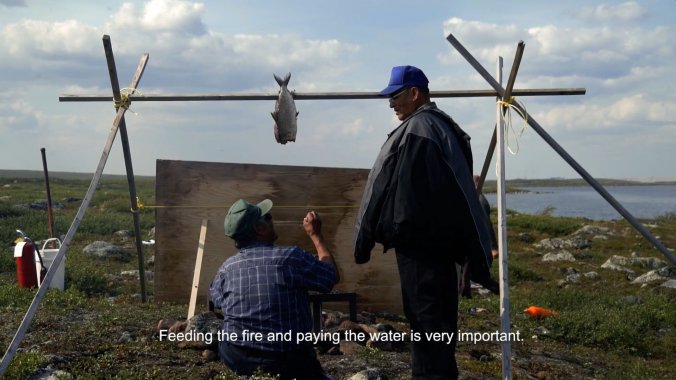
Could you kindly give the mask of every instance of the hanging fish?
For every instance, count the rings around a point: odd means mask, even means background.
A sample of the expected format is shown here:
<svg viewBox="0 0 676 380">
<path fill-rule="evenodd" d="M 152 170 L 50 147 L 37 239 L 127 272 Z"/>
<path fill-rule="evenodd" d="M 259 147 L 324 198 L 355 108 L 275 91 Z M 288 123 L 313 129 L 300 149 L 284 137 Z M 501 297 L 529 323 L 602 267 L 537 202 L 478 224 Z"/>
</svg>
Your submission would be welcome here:
<svg viewBox="0 0 676 380">
<path fill-rule="evenodd" d="M 291 74 L 289 73 L 282 79 L 275 74 L 272 75 L 280 86 L 279 95 L 275 105 L 275 111 L 271 113 L 272 117 L 275 121 L 274 130 L 275 138 L 278 143 L 285 144 L 289 141 L 295 142 L 297 129 L 297 115 L 299 114 L 296 109 L 293 97 L 287 86 L 290 79 Z"/>
<path fill-rule="evenodd" d="M 543 319 L 548 316 L 555 317 L 559 316 L 558 315 L 554 310 L 546 309 L 541 307 L 535 306 L 531 306 L 527 308 L 523 310 L 523 311 L 527 313 L 532 317 L 534 317 L 538 319 Z"/>
</svg>

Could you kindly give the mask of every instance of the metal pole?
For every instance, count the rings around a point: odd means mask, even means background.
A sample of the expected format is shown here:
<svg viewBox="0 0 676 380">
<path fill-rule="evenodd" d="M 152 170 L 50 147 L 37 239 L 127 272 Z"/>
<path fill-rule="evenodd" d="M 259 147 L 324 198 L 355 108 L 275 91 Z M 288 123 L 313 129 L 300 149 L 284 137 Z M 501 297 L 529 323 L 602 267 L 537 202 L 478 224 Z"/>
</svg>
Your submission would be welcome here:
<svg viewBox="0 0 676 380">
<path fill-rule="evenodd" d="M 43 168 L 45 179 L 47 197 L 48 207 L 48 227 L 49 237 L 52 238 L 54 237 L 54 224 L 52 203 L 50 185 L 46 159 L 46 152 L 44 147 L 40 149 L 41 151 L 42 160 L 43 164 Z"/>
<path fill-rule="evenodd" d="M 137 205 L 137 196 L 131 156 L 128 138 L 124 116 L 122 116 L 119 126 L 120 133 L 120 137 L 122 145 L 128 183 L 132 215 L 133 216 L 134 232 L 138 261 L 142 303 L 146 301 L 145 268 L 145 263 L 140 228 L 140 223 Z M 114 99 L 118 103 L 121 99 L 121 95 L 110 38 L 108 35 L 103 35 L 103 43 L 106 56 Z M 137 71 L 136 74 L 139 78 L 142 73 Z"/>
<path fill-rule="evenodd" d="M 540 126 L 538 122 L 521 107 L 517 102 L 513 105 L 527 117 L 527 123 L 586 181 L 613 207 L 640 233 L 674 264 L 676 264 L 676 258 L 673 253 L 656 238 L 598 182 L 578 163 Z M 499 94 L 504 97 L 504 90 L 502 87 L 464 47 L 452 34 L 448 34 L 447 39 L 456 49 Z"/>
<path fill-rule="evenodd" d="M 500 308 L 501 330 L 502 336 L 509 337 L 510 329 L 510 309 L 507 253 L 507 244 L 506 205 L 505 176 L 504 129 L 503 108 L 499 103 L 496 108 L 497 162 L 497 193 L 498 229 L 499 267 L 500 301 Z M 512 370 L 511 361 L 511 343 L 508 338 L 501 342 L 502 354 L 502 379 L 509 380 L 512 378 L 511 374 Z M 497 63 L 497 74 L 499 83 L 502 83 L 503 60 L 500 56 Z M 513 85 L 513 79 L 516 75 L 516 71 L 513 70 L 510 76 L 511 85 Z"/>
</svg>

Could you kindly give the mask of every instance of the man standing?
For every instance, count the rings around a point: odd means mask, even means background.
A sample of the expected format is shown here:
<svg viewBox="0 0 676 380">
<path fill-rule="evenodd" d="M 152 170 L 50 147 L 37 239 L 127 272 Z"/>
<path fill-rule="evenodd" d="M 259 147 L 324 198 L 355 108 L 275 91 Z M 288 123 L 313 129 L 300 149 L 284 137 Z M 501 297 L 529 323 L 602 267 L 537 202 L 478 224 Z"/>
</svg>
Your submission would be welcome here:
<svg viewBox="0 0 676 380">
<path fill-rule="evenodd" d="M 234 240 L 239 252 L 225 261 L 216 274 L 210 289 L 214 305 L 221 308 L 224 316 L 223 329 L 223 338 L 219 343 L 219 354 L 223 362 L 239 375 L 249 376 L 259 368 L 269 374 L 279 374 L 281 379 L 327 379 L 311 344 L 296 343 L 296 334 L 310 332 L 312 328 L 308 291 L 328 292 L 340 278 L 333 258 L 325 243 L 321 230 L 321 220 L 315 211 L 308 212 L 303 221 L 303 227 L 315 246 L 318 255 L 318 259 L 296 246 L 278 246 L 272 245 L 277 238 L 271 214 L 272 202 L 267 199 L 255 205 L 239 199 L 229 210 L 224 221 L 225 234 Z M 285 333 L 289 336 L 290 331 L 291 340 L 283 338 Z"/>
<path fill-rule="evenodd" d="M 389 85 L 379 95 L 389 97 L 389 105 L 402 123 L 389 134 L 369 175 L 356 222 L 354 248 L 355 261 L 359 264 L 367 262 L 375 242 L 381 243 L 386 251 L 391 248 L 395 249 L 401 284 L 404 310 L 413 331 L 419 333 L 420 341 L 412 340 L 412 375 L 414 379 L 456 379 L 458 374 L 455 358 L 455 339 L 450 343 L 425 340 L 425 333 L 457 333 L 458 282 L 455 264 L 467 261 L 475 281 L 496 292 L 498 286 L 490 277 L 486 258 L 490 253 L 490 241 L 483 214 L 472 179 L 472 158 L 468 135 L 446 114 L 430 101 L 428 80 L 421 70 L 412 66 L 399 66 L 392 69 Z"/>
</svg>

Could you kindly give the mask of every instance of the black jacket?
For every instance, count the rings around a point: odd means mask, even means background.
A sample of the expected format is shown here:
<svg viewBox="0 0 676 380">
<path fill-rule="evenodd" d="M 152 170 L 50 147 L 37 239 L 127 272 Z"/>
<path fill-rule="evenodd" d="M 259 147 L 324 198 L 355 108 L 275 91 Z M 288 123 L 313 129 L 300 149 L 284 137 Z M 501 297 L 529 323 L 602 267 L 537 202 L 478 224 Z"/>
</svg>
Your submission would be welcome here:
<svg viewBox="0 0 676 380">
<path fill-rule="evenodd" d="M 489 265 L 486 258 L 490 256 L 491 242 L 472 177 L 472 158 L 468 135 L 446 114 L 437 108 L 435 103 L 428 103 L 417 110 L 389 134 L 368 177 L 355 227 L 354 254 L 356 263 L 366 263 L 370 258 L 370 253 L 376 242 L 381 243 L 386 251 L 390 248 L 403 247 L 419 248 L 420 254 L 451 255 L 458 264 L 469 260 L 473 280 L 482 283 L 490 280 Z"/>
</svg>

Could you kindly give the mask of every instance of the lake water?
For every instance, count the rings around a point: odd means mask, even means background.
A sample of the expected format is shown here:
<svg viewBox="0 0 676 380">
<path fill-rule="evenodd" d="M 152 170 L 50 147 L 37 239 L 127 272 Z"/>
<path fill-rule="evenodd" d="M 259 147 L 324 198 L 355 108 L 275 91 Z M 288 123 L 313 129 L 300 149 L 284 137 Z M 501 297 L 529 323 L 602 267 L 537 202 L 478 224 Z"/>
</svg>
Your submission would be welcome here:
<svg viewBox="0 0 676 380">
<path fill-rule="evenodd" d="M 583 217 L 595 220 L 607 220 L 622 219 L 621 215 L 591 187 L 534 187 L 524 188 L 528 193 L 507 193 L 506 208 L 528 214 L 536 214 L 549 207 L 555 207 L 551 215 L 558 216 Z M 676 185 L 646 185 L 642 186 L 606 186 L 605 189 L 625 208 L 635 217 L 650 219 L 664 215 L 668 212 L 676 213 Z M 495 193 L 484 194 L 494 208 L 498 199 Z"/>
</svg>

